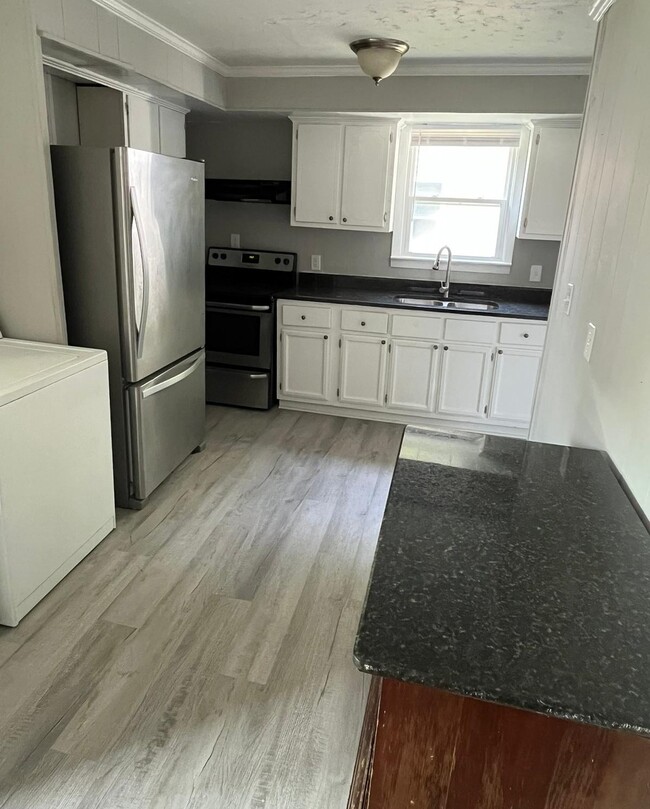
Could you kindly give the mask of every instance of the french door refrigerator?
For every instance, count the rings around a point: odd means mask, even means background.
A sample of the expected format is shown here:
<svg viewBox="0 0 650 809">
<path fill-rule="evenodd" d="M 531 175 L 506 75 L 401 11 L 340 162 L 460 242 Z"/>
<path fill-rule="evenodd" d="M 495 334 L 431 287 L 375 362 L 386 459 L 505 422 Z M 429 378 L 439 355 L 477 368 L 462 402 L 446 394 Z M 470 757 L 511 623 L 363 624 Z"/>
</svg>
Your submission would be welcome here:
<svg viewBox="0 0 650 809">
<path fill-rule="evenodd" d="M 200 448 L 204 439 L 205 417 L 204 164 L 128 148 L 99 148 L 75 146 L 52 146 L 51 150 L 58 231 L 69 343 L 104 350 L 108 352 L 115 489 L 118 506 L 140 508 L 152 492 L 191 452 Z"/>
</svg>

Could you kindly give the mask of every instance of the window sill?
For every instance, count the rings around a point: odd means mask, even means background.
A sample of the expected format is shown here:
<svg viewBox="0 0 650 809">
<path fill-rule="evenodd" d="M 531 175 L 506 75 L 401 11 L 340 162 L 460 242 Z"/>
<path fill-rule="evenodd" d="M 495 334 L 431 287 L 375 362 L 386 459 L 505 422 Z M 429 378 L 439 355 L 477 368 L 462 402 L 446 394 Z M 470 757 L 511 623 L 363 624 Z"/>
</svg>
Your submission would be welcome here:
<svg viewBox="0 0 650 809">
<path fill-rule="evenodd" d="M 452 273 L 464 272 L 471 273 L 500 274 L 506 275 L 510 273 L 511 269 L 511 264 L 507 262 L 495 261 L 478 261 L 462 260 L 454 259 L 451 266 Z M 390 266 L 395 268 L 412 269 L 431 270 L 434 260 L 433 258 L 423 258 L 399 256 L 391 256 L 390 261 Z M 441 273 L 446 266 L 443 260 Z"/>
</svg>

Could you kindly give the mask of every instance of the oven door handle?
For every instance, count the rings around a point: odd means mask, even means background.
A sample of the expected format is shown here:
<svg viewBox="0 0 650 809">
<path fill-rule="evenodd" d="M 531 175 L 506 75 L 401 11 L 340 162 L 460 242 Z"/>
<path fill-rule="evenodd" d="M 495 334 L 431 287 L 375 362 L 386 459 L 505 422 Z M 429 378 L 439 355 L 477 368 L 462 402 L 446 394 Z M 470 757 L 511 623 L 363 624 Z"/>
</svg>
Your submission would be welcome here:
<svg viewBox="0 0 650 809">
<path fill-rule="evenodd" d="M 268 305 L 256 305 L 240 304 L 220 302 L 208 302 L 206 306 L 207 311 L 215 311 L 220 309 L 253 311 L 258 312 L 267 312 L 271 311 L 271 307 Z"/>
</svg>

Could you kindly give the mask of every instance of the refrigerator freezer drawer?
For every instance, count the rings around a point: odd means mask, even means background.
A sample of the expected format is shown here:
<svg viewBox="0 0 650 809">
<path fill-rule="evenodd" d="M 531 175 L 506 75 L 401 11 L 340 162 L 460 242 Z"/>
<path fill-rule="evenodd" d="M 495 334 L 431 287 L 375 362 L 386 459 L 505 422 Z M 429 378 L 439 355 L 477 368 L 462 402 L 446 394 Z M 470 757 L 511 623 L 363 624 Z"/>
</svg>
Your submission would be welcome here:
<svg viewBox="0 0 650 809">
<path fill-rule="evenodd" d="M 137 506 L 137 501 L 145 501 L 154 490 L 187 456 L 203 442 L 205 430 L 205 356 L 203 350 L 193 354 L 143 383 L 130 386 L 127 391 L 131 438 L 133 504 Z"/>
</svg>

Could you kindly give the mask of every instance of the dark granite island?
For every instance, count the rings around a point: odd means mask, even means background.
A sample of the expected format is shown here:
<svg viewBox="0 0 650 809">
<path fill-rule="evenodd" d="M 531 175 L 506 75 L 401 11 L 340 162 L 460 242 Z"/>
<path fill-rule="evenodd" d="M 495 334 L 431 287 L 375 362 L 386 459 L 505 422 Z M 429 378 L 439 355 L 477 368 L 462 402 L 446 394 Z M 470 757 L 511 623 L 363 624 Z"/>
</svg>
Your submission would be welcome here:
<svg viewBox="0 0 650 809">
<path fill-rule="evenodd" d="M 350 805 L 376 809 L 474 809 L 640 809 L 650 802 L 650 537 L 602 453 L 479 435 L 445 436 L 427 429 L 407 428 L 394 476 L 355 647 L 355 659 L 360 670 L 375 674 Z"/>
</svg>

